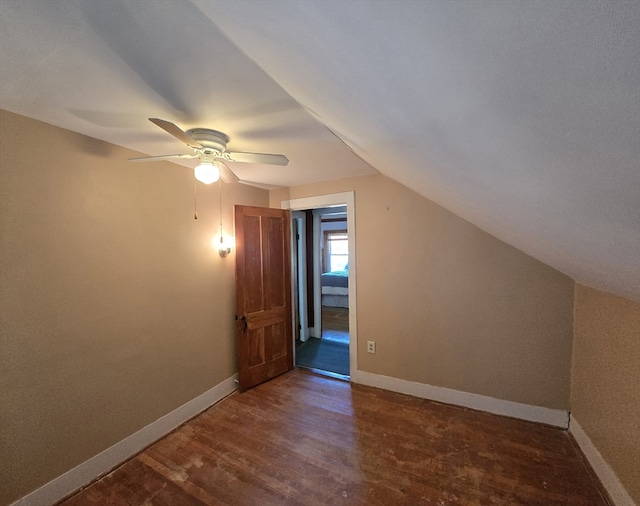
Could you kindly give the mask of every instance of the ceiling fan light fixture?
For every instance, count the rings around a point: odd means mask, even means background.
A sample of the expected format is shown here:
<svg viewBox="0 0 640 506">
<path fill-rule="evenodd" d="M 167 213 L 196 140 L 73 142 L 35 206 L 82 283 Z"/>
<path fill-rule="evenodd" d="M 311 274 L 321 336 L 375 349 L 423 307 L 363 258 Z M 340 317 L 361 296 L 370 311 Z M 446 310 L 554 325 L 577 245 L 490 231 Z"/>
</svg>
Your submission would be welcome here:
<svg viewBox="0 0 640 506">
<path fill-rule="evenodd" d="M 219 180 L 220 176 L 220 170 L 217 164 L 212 162 L 202 162 L 194 168 L 194 174 L 196 179 L 201 182 L 208 185 L 213 183 Z"/>
</svg>

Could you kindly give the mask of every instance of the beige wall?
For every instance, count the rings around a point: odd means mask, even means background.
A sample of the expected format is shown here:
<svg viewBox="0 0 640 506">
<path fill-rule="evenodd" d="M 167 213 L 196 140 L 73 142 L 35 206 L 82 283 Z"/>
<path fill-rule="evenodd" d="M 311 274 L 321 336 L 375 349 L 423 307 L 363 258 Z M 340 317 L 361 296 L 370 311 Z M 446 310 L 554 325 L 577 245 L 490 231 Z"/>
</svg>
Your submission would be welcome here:
<svg viewBox="0 0 640 506">
<path fill-rule="evenodd" d="M 0 234 L 0 432 L 0 504 L 19 498 L 226 379 L 235 372 L 233 258 L 221 259 L 208 243 L 217 229 L 217 187 L 198 186 L 199 221 L 192 218 L 193 182 L 190 171 L 168 163 L 134 164 L 125 161 L 133 152 L 6 112 L 0 112 L 1 229 Z M 572 348 L 574 283 L 571 279 L 493 237 L 392 180 L 378 175 L 267 192 L 242 185 L 224 185 L 224 222 L 232 223 L 231 203 L 280 207 L 281 200 L 355 190 L 357 241 L 359 339 L 377 341 L 377 354 L 370 355 L 360 345 L 359 368 L 373 373 L 550 408 L 569 409 L 637 500 L 638 433 L 631 426 L 640 416 L 638 405 L 640 312 L 638 304 L 578 286 L 575 293 L 575 343 L 571 400 L 569 392 Z"/>
<path fill-rule="evenodd" d="M 577 284 L 575 299 L 575 331 L 571 399 L 572 415 L 616 474 L 634 500 L 640 505 L 640 302 L 635 302 Z"/>
<path fill-rule="evenodd" d="M 355 190 L 356 209 L 357 315 L 359 346 L 358 366 L 362 371 L 549 408 L 569 409 L 573 298 L 574 283 L 571 279 L 484 232 L 405 187 L 381 175 L 376 175 L 274 191 L 270 195 L 270 205 L 279 207 L 282 200 Z M 364 343 L 368 340 L 377 341 L 376 355 L 366 353 Z"/>
<path fill-rule="evenodd" d="M 193 220 L 193 179 L 190 170 L 166 162 L 133 165 L 125 159 L 140 154 L 9 113 L 0 111 L 1 230 L 0 305 L 2 316 L 0 340 L 0 402 L 1 429 L 0 505 L 19 498 L 235 374 L 234 304 L 234 258 L 221 259 L 208 243 L 218 228 L 218 188 L 198 184 L 198 221 Z M 243 185 L 225 185 L 223 221 L 231 225 L 233 203 L 268 206 L 268 192 Z"/>
</svg>

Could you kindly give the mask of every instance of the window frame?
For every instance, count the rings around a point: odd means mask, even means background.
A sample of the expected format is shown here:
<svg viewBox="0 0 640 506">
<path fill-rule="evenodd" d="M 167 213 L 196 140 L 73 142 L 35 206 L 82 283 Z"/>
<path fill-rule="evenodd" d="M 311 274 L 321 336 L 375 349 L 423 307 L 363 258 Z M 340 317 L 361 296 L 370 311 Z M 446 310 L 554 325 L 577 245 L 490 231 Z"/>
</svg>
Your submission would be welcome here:
<svg viewBox="0 0 640 506">
<path fill-rule="evenodd" d="M 336 239 L 337 240 L 342 240 L 346 241 L 347 245 L 347 253 L 343 255 L 339 254 L 334 256 L 343 256 L 347 258 L 347 265 L 349 261 L 348 246 L 348 238 L 347 229 L 337 229 L 335 230 L 325 230 L 323 240 L 323 272 L 331 272 L 331 251 L 330 244 L 331 240 L 330 236 L 337 235 L 344 236 L 344 238 Z"/>
</svg>

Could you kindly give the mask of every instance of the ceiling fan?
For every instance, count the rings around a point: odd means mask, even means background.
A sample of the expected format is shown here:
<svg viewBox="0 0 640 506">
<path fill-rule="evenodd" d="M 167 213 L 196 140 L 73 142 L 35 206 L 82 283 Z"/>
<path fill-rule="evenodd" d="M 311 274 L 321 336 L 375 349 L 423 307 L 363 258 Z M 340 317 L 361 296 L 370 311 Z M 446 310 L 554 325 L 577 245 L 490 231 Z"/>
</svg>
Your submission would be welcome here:
<svg viewBox="0 0 640 506">
<path fill-rule="evenodd" d="M 273 154 L 238 152 L 227 151 L 225 147 L 230 138 L 224 133 L 212 129 L 196 128 L 184 131 L 171 122 L 157 118 L 148 118 L 151 122 L 158 126 L 174 137 L 183 142 L 193 150 L 193 154 L 175 154 L 143 157 L 128 159 L 134 162 L 147 162 L 174 158 L 189 159 L 199 159 L 199 164 L 193 169 L 196 179 L 206 184 L 210 184 L 220 179 L 227 183 L 242 182 L 232 170 L 220 161 L 263 164 L 286 166 L 289 162 L 286 156 L 279 154 Z"/>
</svg>

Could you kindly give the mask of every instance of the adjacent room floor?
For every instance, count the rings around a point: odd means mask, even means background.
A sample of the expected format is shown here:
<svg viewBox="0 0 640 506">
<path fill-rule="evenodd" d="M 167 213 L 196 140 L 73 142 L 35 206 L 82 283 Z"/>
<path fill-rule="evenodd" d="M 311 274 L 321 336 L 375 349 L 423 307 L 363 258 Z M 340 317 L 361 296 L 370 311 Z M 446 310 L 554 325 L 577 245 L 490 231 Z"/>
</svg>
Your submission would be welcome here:
<svg viewBox="0 0 640 506">
<path fill-rule="evenodd" d="M 322 306 L 322 339 L 310 338 L 304 343 L 297 341 L 295 358 L 297 366 L 308 368 L 317 372 L 333 375 L 338 378 L 349 379 L 349 308 Z"/>
<path fill-rule="evenodd" d="M 187 423 L 94 484 L 62 503 L 66 506 L 94 504 L 153 505 L 175 504 L 284 505 L 419 505 L 608 505 L 604 491 L 567 431 L 356 385 L 297 369 L 241 394 L 235 393 Z"/>
</svg>

